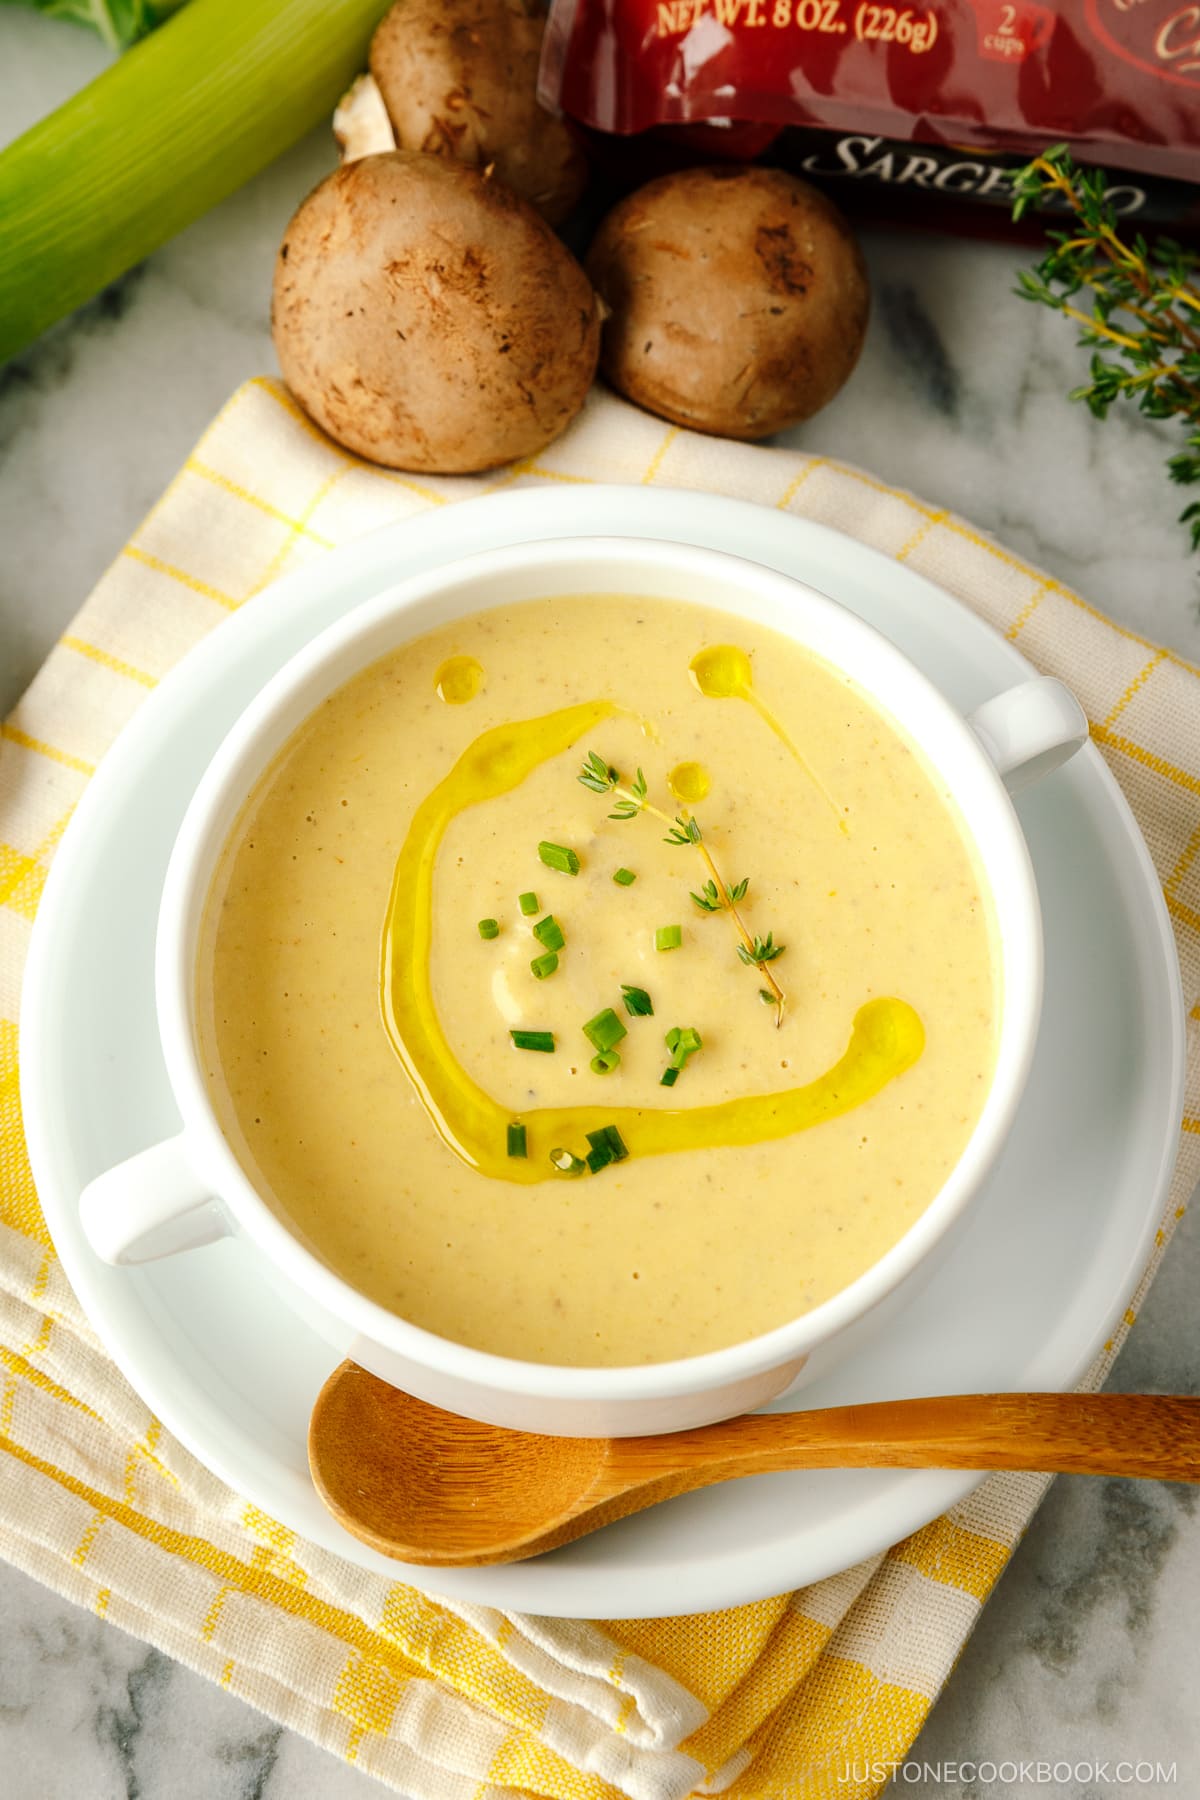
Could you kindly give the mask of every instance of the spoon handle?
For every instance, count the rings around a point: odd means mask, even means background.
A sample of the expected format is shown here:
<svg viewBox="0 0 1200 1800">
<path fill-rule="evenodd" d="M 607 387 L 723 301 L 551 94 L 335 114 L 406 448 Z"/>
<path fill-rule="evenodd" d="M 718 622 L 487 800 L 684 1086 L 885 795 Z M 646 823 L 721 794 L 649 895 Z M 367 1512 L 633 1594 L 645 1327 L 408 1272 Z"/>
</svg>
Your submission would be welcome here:
<svg viewBox="0 0 1200 1800">
<path fill-rule="evenodd" d="M 751 1473 L 818 1467 L 882 1467 L 1073 1472 L 1200 1482 L 1200 1398 L 1140 1394 L 1002 1393 L 910 1399 L 802 1412 L 745 1417 L 690 1432 L 613 1442 L 623 1475 L 631 1476 L 638 1465 L 709 1470 L 698 1485 Z"/>
</svg>

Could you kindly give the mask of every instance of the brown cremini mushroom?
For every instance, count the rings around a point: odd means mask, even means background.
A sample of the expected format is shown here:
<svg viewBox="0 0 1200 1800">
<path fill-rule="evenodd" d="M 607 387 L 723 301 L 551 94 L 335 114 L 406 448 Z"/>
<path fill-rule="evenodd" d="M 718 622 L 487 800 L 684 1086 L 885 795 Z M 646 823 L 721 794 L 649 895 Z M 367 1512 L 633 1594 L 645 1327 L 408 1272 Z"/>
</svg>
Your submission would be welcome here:
<svg viewBox="0 0 1200 1800">
<path fill-rule="evenodd" d="M 587 270 L 610 314 L 604 328 L 601 368 L 613 386 L 633 401 L 668 420 L 700 431 L 741 439 L 757 439 L 808 418 L 831 400 L 852 372 L 862 347 L 869 311 L 869 286 L 861 252 L 844 218 L 832 203 L 806 182 L 775 169 L 726 165 L 667 174 L 625 198 L 604 219 L 588 254 Z"/>
<path fill-rule="evenodd" d="M 474 472 L 534 453 L 562 432 L 583 404 L 598 358 L 600 309 L 584 272 L 541 217 L 502 183 L 455 163 L 401 150 L 346 163 L 321 183 L 293 216 L 276 260 L 272 329 L 283 374 L 302 407 L 338 442 L 369 459 L 400 470 Z"/>
<path fill-rule="evenodd" d="M 554 225 L 564 219 L 582 192 L 587 176 L 586 162 L 572 128 L 537 102 L 537 77 L 545 14 L 538 0 L 397 0 L 376 30 L 370 46 L 369 67 L 383 97 L 400 146 L 482 168 L 488 166 Z"/>
</svg>

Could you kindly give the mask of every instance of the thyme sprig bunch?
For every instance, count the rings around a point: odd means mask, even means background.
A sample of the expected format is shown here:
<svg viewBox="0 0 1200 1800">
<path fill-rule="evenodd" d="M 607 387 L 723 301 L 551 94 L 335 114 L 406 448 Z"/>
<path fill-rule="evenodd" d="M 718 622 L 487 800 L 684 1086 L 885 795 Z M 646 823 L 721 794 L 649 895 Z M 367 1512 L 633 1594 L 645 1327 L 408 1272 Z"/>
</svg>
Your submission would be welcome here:
<svg viewBox="0 0 1200 1800">
<path fill-rule="evenodd" d="M 787 997 L 768 965 L 779 957 L 787 946 L 776 945 L 770 932 L 765 939 L 750 933 L 738 910 L 738 904 L 747 894 L 750 879 L 745 877 L 731 887 L 721 874 L 706 843 L 698 820 L 685 810 L 672 817 L 648 800 L 648 785 L 640 766 L 632 780 L 626 780 L 617 769 L 593 751 L 588 753 L 577 779 L 592 792 L 613 797 L 614 805 L 607 817 L 624 823 L 645 812 L 669 827 L 663 841 L 674 846 L 694 846 L 710 873 L 700 892 L 691 891 L 691 898 L 704 913 L 727 912 L 738 934 L 737 956 L 748 966 L 758 968 L 768 985 L 777 1028 L 782 1022 Z"/>
<path fill-rule="evenodd" d="M 1184 448 L 1167 458 L 1169 478 L 1183 487 L 1200 481 L 1200 257 L 1164 236 L 1149 243 L 1140 233 L 1125 241 L 1103 170 L 1081 170 L 1062 144 L 1049 148 L 1013 177 L 1013 218 L 1018 221 L 1035 201 L 1069 209 L 1075 216 L 1070 229 L 1048 231 L 1052 247 L 1034 270 L 1019 273 L 1018 296 L 1061 312 L 1080 326 L 1079 345 L 1091 349 L 1090 380 L 1070 392 L 1070 399 L 1083 401 L 1095 417 L 1103 420 L 1117 399 L 1131 400 L 1147 418 L 1180 420 L 1186 433 Z M 1200 550 L 1200 503 L 1198 499 L 1184 507 L 1179 520 L 1188 527 L 1192 550 Z"/>
</svg>

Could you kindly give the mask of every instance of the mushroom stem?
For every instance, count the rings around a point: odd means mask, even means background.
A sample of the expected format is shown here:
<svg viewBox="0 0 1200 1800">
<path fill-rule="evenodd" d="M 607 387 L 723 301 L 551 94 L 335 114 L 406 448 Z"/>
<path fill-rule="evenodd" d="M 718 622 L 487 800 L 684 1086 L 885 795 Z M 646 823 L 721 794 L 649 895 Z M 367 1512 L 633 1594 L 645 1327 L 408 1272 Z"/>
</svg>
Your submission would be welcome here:
<svg viewBox="0 0 1200 1800">
<path fill-rule="evenodd" d="M 339 102 L 333 116 L 333 132 L 342 154 L 343 163 L 353 162 L 369 155 L 386 153 L 397 149 L 395 134 L 381 93 L 373 77 L 365 72 L 355 80 Z"/>
</svg>

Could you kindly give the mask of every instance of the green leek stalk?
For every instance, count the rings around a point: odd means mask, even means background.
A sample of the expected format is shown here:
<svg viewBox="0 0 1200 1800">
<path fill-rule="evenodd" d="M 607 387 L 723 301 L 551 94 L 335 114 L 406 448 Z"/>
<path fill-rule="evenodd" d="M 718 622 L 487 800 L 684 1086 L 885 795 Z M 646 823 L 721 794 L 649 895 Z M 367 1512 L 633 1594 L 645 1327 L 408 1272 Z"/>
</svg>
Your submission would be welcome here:
<svg viewBox="0 0 1200 1800">
<path fill-rule="evenodd" d="M 256 174 L 331 112 L 343 91 L 365 64 L 369 37 L 388 0 L 190 0 L 189 4 L 60 108 L 0 153 L 0 363 Z"/>
</svg>

